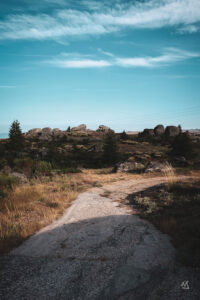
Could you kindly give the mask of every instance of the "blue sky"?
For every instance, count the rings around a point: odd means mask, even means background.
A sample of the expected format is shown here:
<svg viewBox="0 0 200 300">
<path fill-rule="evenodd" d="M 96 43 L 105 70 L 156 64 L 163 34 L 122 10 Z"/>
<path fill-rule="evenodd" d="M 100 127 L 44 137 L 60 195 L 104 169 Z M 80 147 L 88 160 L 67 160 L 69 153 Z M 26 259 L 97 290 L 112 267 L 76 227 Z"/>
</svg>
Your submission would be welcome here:
<svg viewBox="0 0 200 300">
<path fill-rule="evenodd" d="M 24 131 L 37 127 L 58 127 L 62 129 L 84 123 L 91 129 L 96 129 L 99 124 L 106 124 L 117 131 L 128 130 L 141 130 L 146 127 L 152 128 L 159 123 L 166 125 L 175 124 L 181 124 L 183 128 L 200 128 L 200 0 L 154 0 L 132 1 L 50 0 L 1 0 L 0 5 L 0 133 L 6 133 L 13 120 L 18 119 Z"/>
</svg>

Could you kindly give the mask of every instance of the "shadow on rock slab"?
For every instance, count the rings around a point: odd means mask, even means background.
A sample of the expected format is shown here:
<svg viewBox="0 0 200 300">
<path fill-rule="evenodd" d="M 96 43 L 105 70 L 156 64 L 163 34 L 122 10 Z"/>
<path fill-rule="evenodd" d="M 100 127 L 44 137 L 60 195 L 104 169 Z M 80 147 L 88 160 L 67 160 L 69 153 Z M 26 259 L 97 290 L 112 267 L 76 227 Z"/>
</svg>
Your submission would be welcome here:
<svg viewBox="0 0 200 300">
<path fill-rule="evenodd" d="M 10 255 L 1 258 L 0 289 L 0 299 L 7 299 L 103 299 L 128 299 L 133 296 L 135 300 L 147 296 L 154 290 L 158 284 L 173 265 L 174 259 L 174 250 L 167 236 L 156 230 L 154 226 L 134 215 L 117 215 L 104 217 L 87 219 L 83 221 L 66 224 L 45 232 L 39 232 L 30 238 L 23 244 L 11 252 Z"/>
</svg>

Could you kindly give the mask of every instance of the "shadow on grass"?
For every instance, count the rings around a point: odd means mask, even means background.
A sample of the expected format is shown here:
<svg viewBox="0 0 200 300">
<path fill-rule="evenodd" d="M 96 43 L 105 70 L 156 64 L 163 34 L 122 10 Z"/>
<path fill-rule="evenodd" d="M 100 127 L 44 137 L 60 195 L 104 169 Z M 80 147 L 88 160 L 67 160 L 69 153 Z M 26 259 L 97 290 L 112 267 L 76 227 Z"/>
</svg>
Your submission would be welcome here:
<svg viewBox="0 0 200 300">
<path fill-rule="evenodd" d="M 186 266 L 200 267 L 200 182 L 188 183 L 181 182 L 169 185 L 170 186 L 161 185 L 147 189 L 144 191 L 128 196 L 129 203 L 139 209 L 140 216 L 148 220 L 164 233 L 168 234 L 171 236 L 173 244 L 177 250 L 177 261 Z"/>
</svg>

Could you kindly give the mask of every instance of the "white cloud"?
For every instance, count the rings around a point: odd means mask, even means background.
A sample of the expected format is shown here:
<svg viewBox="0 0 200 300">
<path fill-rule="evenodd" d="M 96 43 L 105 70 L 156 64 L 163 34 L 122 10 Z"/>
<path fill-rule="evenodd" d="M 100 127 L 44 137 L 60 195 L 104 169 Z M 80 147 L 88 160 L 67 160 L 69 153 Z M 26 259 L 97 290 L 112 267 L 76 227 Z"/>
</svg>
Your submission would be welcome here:
<svg viewBox="0 0 200 300">
<path fill-rule="evenodd" d="M 178 31 L 180 34 L 184 34 L 191 33 L 189 34 L 195 33 L 199 31 L 200 31 L 200 27 L 195 25 L 189 25 L 191 24 L 187 25 L 186 25 L 179 28 Z"/>
<path fill-rule="evenodd" d="M 85 5 L 88 5 L 88 10 L 82 9 L 66 9 L 66 5 L 61 9 L 56 9 L 51 15 L 39 13 L 35 15 L 25 14 L 20 14 L 8 15 L 5 19 L 0 21 L 0 39 L 36 39 L 40 40 L 47 39 L 57 39 L 68 36 L 95 35 L 110 33 L 128 27 L 135 29 L 138 28 L 159 28 L 167 26 L 175 26 L 190 33 L 196 31 L 195 23 L 200 22 L 200 0 L 151 0 L 144 2 L 134 2 L 130 4 L 116 4 L 112 9 L 107 6 L 97 5 L 99 2 L 85 1 Z M 53 0 L 50 2 L 57 2 Z"/>
<path fill-rule="evenodd" d="M 118 64 L 125 67 L 159 67 L 163 66 L 168 65 L 171 63 L 188 59 L 198 57 L 200 56 L 200 53 L 198 53 L 190 52 L 175 48 L 166 48 L 163 54 L 159 56 L 152 57 L 148 57 L 128 58 L 118 58 L 117 61 Z"/>
<path fill-rule="evenodd" d="M 112 66 L 129 67 L 137 67 L 150 68 L 166 66 L 176 62 L 194 58 L 200 57 L 200 53 L 191 52 L 175 48 L 165 48 L 162 55 L 151 57 L 153 56 L 137 57 L 130 57 L 126 58 L 118 57 L 111 53 L 98 49 L 104 55 L 108 56 L 107 60 L 89 59 L 84 58 L 92 55 L 82 55 L 74 52 L 74 58 L 72 53 L 63 53 L 60 58 L 55 58 L 52 60 L 46 61 L 46 63 L 53 65 L 57 67 L 66 68 L 95 68 Z M 67 60 L 66 57 L 70 57 Z"/>
<path fill-rule="evenodd" d="M 151 65 L 148 60 L 148 58 L 145 58 L 140 57 L 136 58 L 119 58 L 116 60 L 116 64 L 124 67 L 128 66 L 131 67 L 150 67 Z"/>
<path fill-rule="evenodd" d="M 103 60 L 92 60 L 88 59 L 72 60 L 56 59 L 51 61 L 50 62 L 50 63 L 56 66 L 63 68 L 98 68 L 110 66 L 111 64 L 110 62 Z"/>
</svg>

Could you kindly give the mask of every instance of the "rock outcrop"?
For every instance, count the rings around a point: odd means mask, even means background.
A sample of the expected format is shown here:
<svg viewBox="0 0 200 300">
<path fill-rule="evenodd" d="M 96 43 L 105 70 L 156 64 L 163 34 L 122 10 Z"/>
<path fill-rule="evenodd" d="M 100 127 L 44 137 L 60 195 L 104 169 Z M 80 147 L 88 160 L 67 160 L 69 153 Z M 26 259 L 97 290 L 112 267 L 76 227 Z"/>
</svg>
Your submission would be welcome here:
<svg viewBox="0 0 200 300">
<path fill-rule="evenodd" d="M 144 129 L 142 133 L 143 136 L 154 136 L 154 130 L 152 129 Z"/>
<path fill-rule="evenodd" d="M 28 138 L 37 138 L 42 131 L 42 129 L 40 128 L 35 128 L 30 130 L 24 135 Z"/>
<path fill-rule="evenodd" d="M 86 131 L 87 129 L 86 125 L 84 124 L 82 124 L 76 127 L 74 127 L 70 130 L 73 131 Z"/>
<path fill-rule="evenodd" d="M 40 135 L 39 134 L 39 139 L 45 141 L 51 141 L 52 139 L 52 134 L 53 136 L 52 129 L 48 127 L 45 128 L 43 128 Z"/>
<path fill-rule="evenodd" d="M 154 128 L 154 134 L 157 136 L 163 135 L 165 133 L 165 129 L 163 125 L 160 124 L 158 125 Z"/>
<path fill-rule="evenodd" d="M 123 172 L 140 171 L 144 170 L 145 166 L 141 163 L 137 162 L 125 162 L 123 163 L 117 164 L 117 172 Z"/>
<path fill-rule="evenodd" d="M 53 137 L 56 138 L 63 138 L 61 137 L 65 136 L 65 131 L 60 130 L 59 128 L 56 128 L 52 130 Z"/>
<path fill-rule="evenodd" d="M 165 134 L 168 136 L 172 137 L 177 136 L 180 132 L 180 127 L 176 126 L 167 126 L 165 130 Z"/>
<path fill-rule="evenodd" d="M 160 136 L 164 134 L 164 135 L 172 137 L 178 135 L 180 132 L 181 131 L 179 126 L 167 126 L 165 129 L 164 126 L 162 124 L 158 124 L 154 129 L 147 129 L 147 128 L 142 131 L 141 134 L 142 137 L 147 137 Z"/>
<path fill-rule="evenodd" d="M 104 132 L 106 133 L 112 130 L 107 126 L 103 125 L 99 125 L 99 128 L 98 126 L 97 132 Z"/>
<path fill-rule="evenodd" d="M 145 173 L 159 172 L 163 172 L 166 168 L 166 163 L 162 163 L 155 161 L 151 162 L 147 165 L 147 167 L 145 171 Z"/>
<path fill-rule="evenodd" d="M 23 184 L 28 183 L 28 179 L 27 178 L 24 174 L 17 172 L 12 172 L 14 173 L 10 173 L 9 175 L 17 178 L 18 179 L 20 184 Z"/>
<path fill-rule="evenodd" d="M 66 132 L 61 130 L 58 128 L 52 129 L 48 127 L 42 129 L 40 128 L 36 128 L 28 131 L 25 135 L 26 138 L 31 139 L 37 138 L 42 141 L 50 141 L 54 138 L 57 138 L 55 139 L 61 138 L 66 135 Z"/>
</svg>

